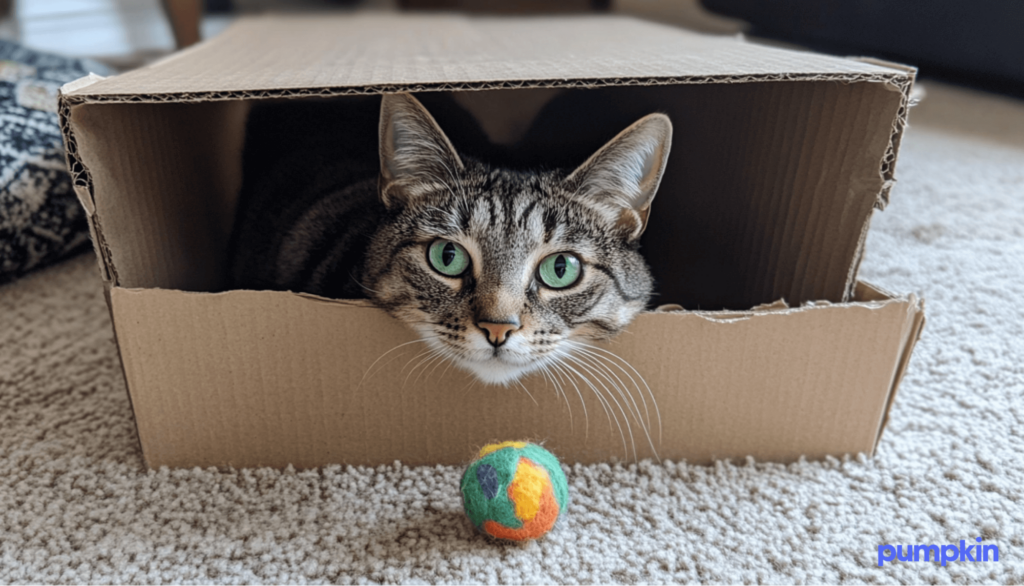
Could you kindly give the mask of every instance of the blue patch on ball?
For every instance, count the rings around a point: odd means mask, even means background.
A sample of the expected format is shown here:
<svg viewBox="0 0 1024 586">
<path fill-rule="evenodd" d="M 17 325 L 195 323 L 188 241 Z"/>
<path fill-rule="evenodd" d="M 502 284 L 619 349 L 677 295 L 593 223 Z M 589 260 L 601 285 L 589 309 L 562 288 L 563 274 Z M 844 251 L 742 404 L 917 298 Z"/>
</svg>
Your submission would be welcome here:
<svg viewBox="0 0 1024 586">
<path fill-rule="evenodd" d="M 488 464 L 481 464 L 476 471 L 477 479 L 485 497 L 489 500 L 493 499 L 499 490 L 499 481 L 497 472 L 495 468 Z"/>
</svg>

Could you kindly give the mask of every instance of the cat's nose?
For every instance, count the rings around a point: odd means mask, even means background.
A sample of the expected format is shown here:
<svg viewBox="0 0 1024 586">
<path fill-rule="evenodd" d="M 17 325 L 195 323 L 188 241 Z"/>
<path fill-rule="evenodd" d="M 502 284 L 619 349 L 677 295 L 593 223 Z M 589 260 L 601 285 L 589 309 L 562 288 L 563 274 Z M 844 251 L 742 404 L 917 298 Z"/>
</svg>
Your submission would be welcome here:
<svg viewBox="0 0 1024 586">
<path fill-rule="evenodd" d="M 495 347 L 498 347 L 505 343 L 511 333 L 521 328 L 521 326 L 518 320 L 513 320 L 505 322 L 479 321 L 475 324 L 479 327 L 486 333 L 489 343 Z"/>
</svg>

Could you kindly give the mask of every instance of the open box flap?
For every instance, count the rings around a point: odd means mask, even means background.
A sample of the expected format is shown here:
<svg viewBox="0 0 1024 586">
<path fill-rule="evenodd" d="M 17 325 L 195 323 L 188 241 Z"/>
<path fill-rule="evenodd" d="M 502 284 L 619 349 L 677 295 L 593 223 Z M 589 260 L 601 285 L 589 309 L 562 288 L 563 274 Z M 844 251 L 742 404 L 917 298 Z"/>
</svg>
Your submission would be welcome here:
<svg viewBox="0 0 1024 586">
<path fill-rule="evenodd" d="M 477 18 L 452 15 L 337 15 L 245 17 L 219 36 L 149 66 L 66 93 L 73 101 L 127 101 L 180 99 L 229 99 L 241 93 L 307 89 L 311 95 L 332 88 L 374 93 L 399 90 L 420 91 L 431 89 L 502 89 L 524 87 L 593 87 L 602 84 L 687 82 L 820 79 L 889 81 L 898 86 L 911 76 L 907 71 L 872 63 L 750 44 L 737 37 L 710 36 L 629 18 L 610 16 L 527 18 Z"/>
</svg>

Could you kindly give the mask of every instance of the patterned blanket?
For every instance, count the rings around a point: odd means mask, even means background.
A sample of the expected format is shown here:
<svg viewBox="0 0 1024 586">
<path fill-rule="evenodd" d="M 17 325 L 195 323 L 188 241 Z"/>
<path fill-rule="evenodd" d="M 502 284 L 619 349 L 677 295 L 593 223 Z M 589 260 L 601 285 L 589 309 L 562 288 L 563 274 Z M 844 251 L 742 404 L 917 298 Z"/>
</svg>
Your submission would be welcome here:
<svg viewBox="0 0 1024 586">
<path fill-rule="evenodd" d="M 57 90 L 65 83 L 87 75 L 90 71 L 102 75 L 110 74 L 105 66 L 94 62 L 40 53 L 11 42 L 0 40 L 0 283 L 7 282 L 35 268 L 49 264 L 88 246 L 89 238 L 85 215 L 74 193 L 66 167 L 57 113 Z"/>
</svg>

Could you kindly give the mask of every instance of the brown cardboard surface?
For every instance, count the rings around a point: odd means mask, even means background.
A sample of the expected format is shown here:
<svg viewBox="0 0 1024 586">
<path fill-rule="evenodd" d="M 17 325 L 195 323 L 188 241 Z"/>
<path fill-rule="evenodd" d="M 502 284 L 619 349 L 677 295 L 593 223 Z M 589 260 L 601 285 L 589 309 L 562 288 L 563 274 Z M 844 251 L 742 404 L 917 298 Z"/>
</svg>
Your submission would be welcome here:
<svg viewBox="0 0 1024 586">
<path fill-rule="evenodd" d="M 876 444 L 881 438 L 889 419 L 889 415 L 894 403 L 899 385 L 909 365 L 913 350 L 921 335 L 926 322 L 925 311 L 925 301 L 919 298 L 912 319 L 904 324 L 901 336 L 903 343 L 898 357 L 897 368 L 891 385 L 892 391 L 887 400 L 882 421 L 878 429 Z M 879 301 L 893 297 L 892 293 L 864 282 L 857 282 L 857 298 L 868 300 Z"/>
<path fill-rule="evenodd" d="M 766 460 L 790 461 L 800 457 L 873 451 L 906 338 L 920 308 L 915 297 L 725 315 L 715 312 L 642 314 L 626 333 L 603 346 L 631 364 L 646 380 L 656 401 L 632 388 L 632 398 L 610 394 L 611 421 L 586 384 L 578 380 L 580 395 L 569 385 L 563 398 L 539 376 L 525 381 L 525 388 L 486 386 L 435 362 L 413 369 L 422 347 L 409 330 L 374 307 L 295 294 L 239 291 L 219 294 L 114 288 L 111 292 L 114 320 L 148 466 L 315 466 L 329 463 L 380 464 L 399 459 L 408 464 L 463 463 L 481 443 L 496 439 L 527 438 L 544 442 L 569 463 L 634 458 L 634 443 L 619 435 L 629 422 L 638 458 L 654 456 L 640 425 L 650 413 L 651 442 L 660 457 L 701 463 L 750 455 Z M 626 383 L 628 369 L 613 371 Z"/>
<path fill-rule="evenodd" d="M 194 104 L 136 104 L 124 106 L 102 104 L 73 110 L 76 140 L 89 148 L 81 149 L 81 160 L 90 173 L 91 220 L 100 226 L 102 252 L 112 283 L 144 283 L 154 287 L 171 283 L 182 289 L 216 288 L 223 275 L 223 257 L 234 211 L 234 198 L 241 180 L 241 151 L 247 107 L 243 101 Z"/>
<path fill-rule="evenodd" d="M 905 68 L 748 45 L 739 39 L 709 37 L 621 18 L 470 19 L 452 16 L 332 16 L 246 19 L 222 36 L 133 73 L 66 85 L 60 100 L 61 122 L 75 186 L 89 217 L 145 457 L 149 466 L 313 466 L 330 463 L 460 463 L 484 441 L 522 437 L 545 441 L 569 463 L 652 456 L 697 462 L 744 457 L 783 461 L 874 450 L 923 321 L 923 304 L 914 295 L 896 296 L 855 281 L 870 215 L 887 201 L 914 72 Z M 649 395 L 616 393 L 612 381 L 627 382 L 633 371 L 623 366 L 590 382 L 608 397 L 601 403 L 586 382 L 562 380 L 564 397 L 543 377 L 524 381 L 525 388 L 488 387 L 436 362 L 416 368 L 420 346 L 409 329 L 363 302 L 332 301 L 293 293 L 242 291 L 215 293 L 223 285 L 224 255 L 239 179 L 245 116 L 254 100 L 427 90 L 495 90 L 506 103 L 523 88 L 566 88 L 576 107 L 590 102 L 638 116 L 658 110 L 673 117 L 676 139 L 642 247 L 659 281 L 657 304 L 679 303 L 706 311 L 644 313 L 626 333 L 604 345 L 642 373 L 660 410 L 660 427 Z M 599 110 L 583 110 L 596 136 L 601 134 Z"/>
<path fill-rule="evenodd" d="M 453 15 L 336 15 L 270 16 L 244 19 L 211 41 L 176 54 L 156 64 L 69 93 L 69 98 L 114 101 L 117 96 L 161 100 L 163 95 L 201 99 L 225 99 L 217 93 L 322 88 L 348 88 L 375 93 L 400 86 L 437 89 L 535 87 L 603 84 L 610 80 L 690 78 L 704 82 L 717 77 L 738 80 L 751 76 L 790 80 L 823 77 L 904 79 L 906 72 L 858 61 L 752 45 L 734 37 L 714 37 L 623 17 L 472 18 Z"/>
</svg>

